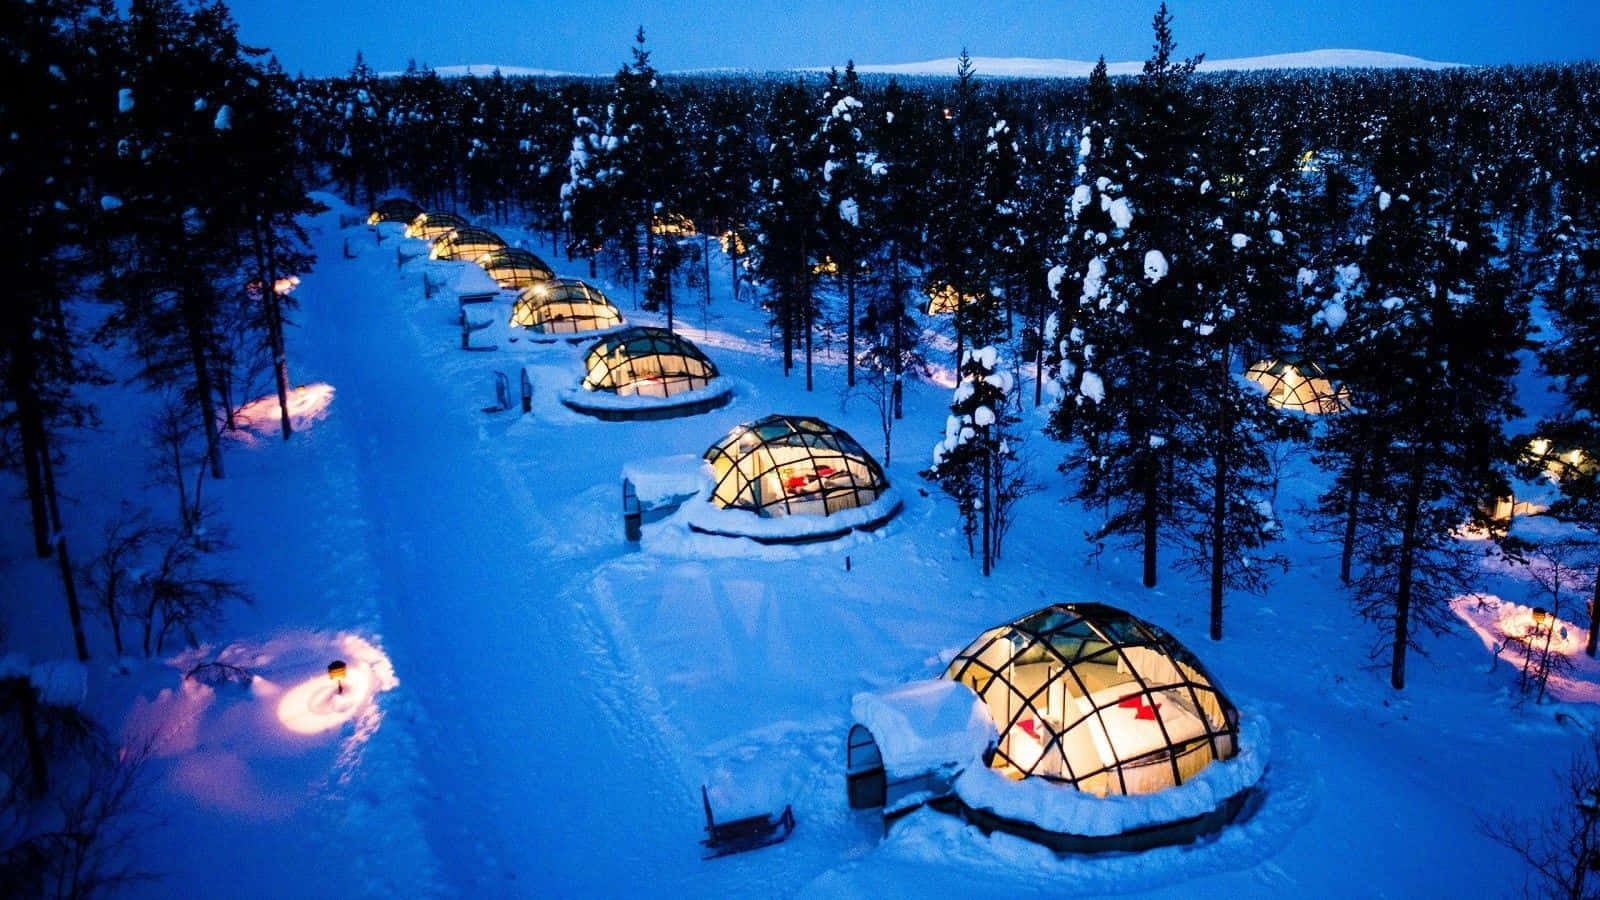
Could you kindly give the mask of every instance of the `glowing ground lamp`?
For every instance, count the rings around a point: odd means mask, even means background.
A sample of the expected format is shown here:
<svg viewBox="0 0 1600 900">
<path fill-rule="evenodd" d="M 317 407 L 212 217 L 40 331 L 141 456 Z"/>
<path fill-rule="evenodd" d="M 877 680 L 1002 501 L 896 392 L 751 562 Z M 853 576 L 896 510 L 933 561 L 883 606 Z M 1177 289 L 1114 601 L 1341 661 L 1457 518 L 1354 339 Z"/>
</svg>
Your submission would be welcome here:
<svg viewBox="0 0 1600 900">
<path fill-rule="evenodd" d="M 1534 607 L 1531 612 L 1532 621 L 1536 629 L 1542 629 L 1550 619 L 1550 614 L 1548 610 L 1543 607 Z"/>
<path fill-rule="evenodd" d="M 341 660 L 335 660 L 328 664 L 327 671 L 329 679 L 335 683 L 336 687 L 336 693 L 343 694 L 343 683 L 347 675 L 347 667 L 345 662 Z"/>
</svg>

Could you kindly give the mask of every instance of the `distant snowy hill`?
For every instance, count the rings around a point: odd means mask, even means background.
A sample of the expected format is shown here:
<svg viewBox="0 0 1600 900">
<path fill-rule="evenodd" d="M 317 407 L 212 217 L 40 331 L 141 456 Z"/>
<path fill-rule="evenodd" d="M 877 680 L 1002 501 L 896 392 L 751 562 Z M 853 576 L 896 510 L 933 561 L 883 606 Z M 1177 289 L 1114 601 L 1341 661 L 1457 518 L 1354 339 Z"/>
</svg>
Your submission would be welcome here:
<svg viewBox="0 0 1600 900">
<path fill-rule="evenodd" d="M 1460 64 L 1434 61 L 1406 55 L 1364 50 L 1325 49 L 1319 50 L 1230 59 L 1205 60 L 1200 67 L 1201 71 L 1355 67 L 1360 68 L 1404 68 L 1441 69 L 1454 67 Z M 1087 77 L 1096 64 L 1091 61 L 1018 57 L 971 57 L 972 62 L 978 74 L 994 77 Z M 857 72 L 887 74 L 948 76 L 956 70 L 957 58 L 950 57 L 911 63 L 857 65 Z M 1110 75 L 1134 75 L 1142 71 L 1143 61 L 1107 63 Z"/>
<path fill-rule="evenodd" d="M 433 71 L 441 77 L 489 77 L 498 69 L 502 75 L 507 77 L 524 76 L 574 77 L 576 73 L 532 67 L 483 64 L 472 64 L 434 67 Z M 379 73 L 379 77 L 397 77 L 405 73 L 398 71 L 386 71 Z"/>
<path fill-rule="evenodd" d="M 1303 52 L 1203 61 L 1200 71 L 1251 70 L 1310 68 L 1397 68 L 1442 69 L 1456 67 L 1462 64 L 1433 61 L 1407 55 L 1363 50 L 1324 49 Z M 1020 57 L 971 57 L 978 75 L 993 77 L 1088 77 L 1095 64 L 1091 61 Z M 434 71 L 441 77 L 488 77 L 497 69 L 505 76 L 588 77 L 606 77 L 611 73 L 577 73 L 522 66 L 472 64 L 436 67 Z M 857 65 L 857 72 L 898 75 L 947 76 L 954 73 L 957 63 L 955 56 L 918 62 Z M 1107 63 L 1110 75 L 1134 75 L 1142 71 L 1143 61 Z M 754 69 L 722 68 L 703 68 L 676 71 L 670 74 L 701 75 L 761 71 Z M 379 74 L 386 77 L 399 76 L 402 72 L 388 71 Z M 827 67 L 809 67 L 799 71 L 826 71 Z"/>
</svg>

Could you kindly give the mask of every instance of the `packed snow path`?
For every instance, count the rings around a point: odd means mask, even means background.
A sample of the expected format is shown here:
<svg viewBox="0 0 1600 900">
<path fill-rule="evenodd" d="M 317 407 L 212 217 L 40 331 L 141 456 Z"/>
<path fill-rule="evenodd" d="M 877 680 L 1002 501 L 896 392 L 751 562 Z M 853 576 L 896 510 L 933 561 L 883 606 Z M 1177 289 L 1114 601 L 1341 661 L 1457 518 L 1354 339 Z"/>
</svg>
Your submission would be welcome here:
<svg viewBox="0 0 1600 900">
<path fill-rule="evenodd" d="M 417 738 L 424 782 L 434 793 L 420 804 L 445 885 L 462 895 L 544 894 L 606 896 L 629 882 L 668 886 L 696 873 L 696 809 L 638 713 L 601 631 L 586 620 L 583 603 L 556 574 L 589 568 L 583 560 L 569 559 L 552 569 L 552 556 L 575 552 L 562 535 L 559 481 L 536 494 L 482 428 L 484 413 L 423 360 L 418 342 L 448 340 L 448 330 L 419 335 L 404 325 L 419 284 L 400 280 L 391 254 L 368 252 L 355 262 L 340 261 L 342 234 L 329 232 L 318 249 L 324 262 L 302 300 L 299 372 L 336 387 L 334 414 L 355 456 L 369 549 L 378 577 L 384 638 L 402 685 L 421 714 Z M 661 850 L 674 845 L 686 848 L 681 855 Z"/>
</svg>

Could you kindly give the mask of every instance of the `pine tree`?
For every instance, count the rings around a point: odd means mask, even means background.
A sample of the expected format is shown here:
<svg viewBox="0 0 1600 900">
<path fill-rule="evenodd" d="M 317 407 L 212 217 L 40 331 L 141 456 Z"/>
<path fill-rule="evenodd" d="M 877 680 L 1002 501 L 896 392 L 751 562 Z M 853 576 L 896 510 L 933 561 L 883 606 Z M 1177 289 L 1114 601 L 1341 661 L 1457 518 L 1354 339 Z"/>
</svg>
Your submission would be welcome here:
<svg viewBox="0 0 1600 900">
<path fill-rule="evenodd" d="M 797 341 L 804 341 L 807 391 L 812 389 L 812 340 L 817 311 L 814 287 L 815 270 L 820 260 L 820 194 L 813 183 L 821 169 L 814 157 L 815 146 L 809 139 L 812 132 L 812 98 L 803 83 L 788 83 L 779 88 L 773 102 L 768 149 L 758 182 L 756 222 L 757 242 L 752 249 L 754 271 L 769 290 L 768 304 L 782 339 L 785 376 L 792 372 Z"/>
<path fill-rule="evenodd" d="M 1353 554 L 1360 568 L 1352 583 L 1357 611 L 1380 627 L 1377 652 L 1389 651 L 1392 687 L 1404 688 L 1407 650 L 1419 649 L 1418 630 L 1441 631 L 1450 625 L 1449 599 L 1467 589 L 1476 570 L 1475 554 L 1453 534 L 1464 521 L 1482 520 L 1484 499 L 1503 491 L 1514 450 L 1502 434 L 1505 421 L 1515 413 L 1510 382 L 1517 369 L 1515 352 L 1526 343 L 1527 313 L 1495 262 L 1498 249 L 1470 190 L 1448 194 L 1434 187 L 1446 162 L 1433 159 L 1416 121 L 1404 116 L 1389 121 L 1374 164 L 1380 187 L 1372 198 L 1371 230 L 1359 260 L 1360 273 L 1333 318 L 1341 323 L 1336 371 L 1356 396 L 1356 409 L 1331 421 L 1327 441 L 1361 442 L 1365 489 L 1355 502 L 1357 527 Z M 1335 488 L 1320 499 L 1323 518 L 1343 522 L 1350 498 Z"/>
<path fill-rule="evenodd" d="M 1558 453 L 1567 455 L 1556 472 L 1561 495 L 1548 511 L 1551 515 L 1578 524 L 1591 532 L 1600 532 L 1600 387 L 1594 374 L 1600 371 L 1600 243 L 1595 240 L 1593 229 L 1579 228 L 1572 216 L 1564 216 L 1538 240 L 1537 295 L 1551 316 L 1556 334 L 1539 349 L 1542 367 L 1559 385 L 1564 402 L 1559 411 L 1539 422 L 1538 433 Z M 1589 636 L 1585 651 L 1593 658 L 1600 643 L 1600 572 L 1595 573 L 1595 596 L 1589 607 Z"/>
<path fill-rule="evenodd" d="M 857 292 L 875 241 L 874 214 L 877 181 L 887 170 L 870 148 L 861 127 L 868 115 L 860 99 L 861 85 L 852 61 L 848 62 L 842 80 L 834 69 L 820 99 L 824 115 L 813 139 L 822 164 L 817 183 L 820 192 L 822 255 L 832 262 L 836 277 L 846 289 L 846 382 L 853 387 L 856 381 Z"/>
<path fill-rule="evenodd" d="M 984 575 L 989 575 L 998 557 L 1013 503 L 1031 490 L 1014 455 L 1016 415 L 1011 394 L 1016 384 L 1010 373 L 999 368 L 998 351 L 991 345 L 968 352 L 961 365 L 962 380 L 954 394 L 943 440 L 934 446 L 932 466 L 924 474 L 955 500 L 961 514 L 969 555 L 979 555 Z"/>
<path fill-rule="evenodd" d="M 1199 59 L 1175 62 L 1169 17 L 1163 4 L 1154 21 L 1155 50 L 1128 96 L 1125 121 L 1108 130 L 1104 174 L 1092 186 L 1079 183 L 1071 203 L 1079 217 L 1094 203 L 1107 219 L 1078 233 L 1095 248 L 1082 279 L 1076 323 L 1068 336 L 1068 378 L 1076 380 L 1072 423 L 1084 446 L 1066 465 L 1079 476 L 1077 499 L 1107 508 L 1107 518 L 1092 539 L 1121 538 L 1142 546 L 1144 585 L 1154 587 L 1157 579 L 1157 552 L 1162 528 L 1183 527 L 1186 513 L 1197 505 L 1196 485 L 1180 473 L 1203 453 L 1193 442 L 1196 408 L 1191 394 L 1202 381 L 1205 353 L 1193 324 L 1203 320 L 1207 284 L 1214 279 L 1204 233 L 1213 223 L 1212 187 L 1193 149 L 1204 144 L 1205 117 L 1193 102 L 1189 80 Z M 1065 278 L 1057 277 L 1058 296 Z"/>
</svg>

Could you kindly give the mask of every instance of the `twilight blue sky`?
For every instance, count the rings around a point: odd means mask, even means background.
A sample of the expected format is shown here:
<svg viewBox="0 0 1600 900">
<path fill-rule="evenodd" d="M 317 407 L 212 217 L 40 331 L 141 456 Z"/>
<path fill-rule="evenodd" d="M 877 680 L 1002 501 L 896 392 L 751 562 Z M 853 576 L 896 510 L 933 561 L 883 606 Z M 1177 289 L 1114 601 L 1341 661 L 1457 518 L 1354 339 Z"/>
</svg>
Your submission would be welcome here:
<svg viewBox="0 0 1600 900">
<path fill-rule="evenodd" d="M 656 66 L 663 71 L 713 67 L 772 69 L 864 63 L 907 62 L 956 55 L 964 45 L 974 56 L 1018 56 L 1121 60 L 1143 59 L 1149 52 L 1151 18 L 1160 0 L 914 0 L 632 0 L 232 0 L 245 42 L 273 49 L 287 70 L 316 76 L 347 72 L 359 48 L 376 70 L 402 69 L 409 58 L 432 65 L 499 64 L 608 75 L 627 59 L 634 31 L 643 24 Z M 1216 59 L 1328 48 L 1384 51 L 1468 64 L 1516 63 L 1600 58 L 1600 0 L 1168 0 L 1180 51 Z"/>
</svg>

